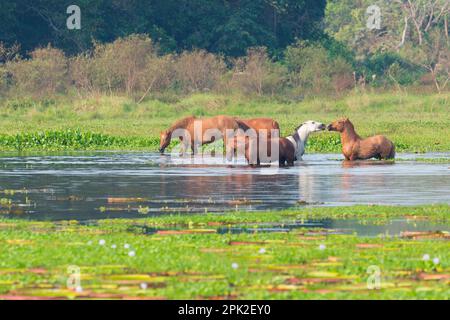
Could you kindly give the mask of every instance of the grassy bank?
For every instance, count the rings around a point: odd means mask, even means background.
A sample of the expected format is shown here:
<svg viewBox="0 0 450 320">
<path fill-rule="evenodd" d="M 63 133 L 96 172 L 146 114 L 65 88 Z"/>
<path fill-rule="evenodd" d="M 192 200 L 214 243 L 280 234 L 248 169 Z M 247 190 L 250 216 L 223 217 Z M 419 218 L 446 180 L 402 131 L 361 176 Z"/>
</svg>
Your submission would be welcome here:
<svg viewBox="0 0 450 320">
<path fill-rule="evenodd" d="M 186 115 L 209 116 L 220 114 L 225 114 L 243 117 L 272 117 L 280 122 L 283 135 L 290 134 L 299 123 L 311 119 L 327 123 L 341 116 L 347 116 L 353 121 L 358 132 L 363 136 L 378 134 L 384 134 L 394 141 L 398 151 L 422 152 L 450 150 L 450 94 L 424 95 L 388 93 L 354 93 L 338 99 L 324 98 L 308 99 L 300 102 L 284 101 L 266 98 L 250 98 L 233 95 L 196 94 L 183 98 L 165 97 L 158 100 L 149 100 L 137 104 L 126 98 L 100 96 L 86 99 L 62 97 L 54 100 L 36 101 L 24 98 L 0 102 L 0 150 L 87 150 L 100 149 L 157 150 L 160 131 L 177 119 Z M 340 152 L 339 138 L 337 134 L 324 132 L 313 135 L 308 146 L 310 152 Z"/>
<path fill-rule="evenodd" d="M 0 298 L 142 298 L 201 298 L 312 299 L 349 298 L 388 299 L 432 299 L 436 298 L 447 299 L 449 294 L 450 253 L 448 249 L 448 235 L 441 233 L 423 233 L 398 237 L 379 237 L 371 238 L 348 235 L 331 234 L 317 228 L 303 228 L 285 232 L 261 233 L 216 233 L 218 228 L 234 225 L 251 225 L 268 221 L 286 222 L 308 217 L 331 217 L 340 218 L 361 216 L 361 223 L 365 223 L 363 217 L 406 217 L 413 220 L 433 218 L 448 222 L 450 206 L 444 205 L 416 207 L 369 207 L 365 206 L 338 208 L 299 209 L 277 212 L 253 213 L 234 213 L 215 215 L 171 215 L 159 217 L 149 217 L 138 220 L 104 220 L 86 225 L 71 221 L 55 222 L 43 222 L 0 219 Z M 81 279 L 79 292 L 67 289 L 68 268 L 71 264 L 79 267 Z M 379 267 L 381 274 L 380 289 L 372 290 L 367 287 L 369 266 Z"/>
</svg>

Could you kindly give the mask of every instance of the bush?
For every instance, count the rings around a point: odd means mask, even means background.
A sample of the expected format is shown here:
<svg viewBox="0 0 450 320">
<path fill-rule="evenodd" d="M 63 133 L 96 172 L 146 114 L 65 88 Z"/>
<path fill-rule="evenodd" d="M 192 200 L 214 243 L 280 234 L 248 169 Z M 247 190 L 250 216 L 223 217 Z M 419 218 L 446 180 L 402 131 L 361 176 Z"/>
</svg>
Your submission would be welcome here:
<svg viewBox="0 0 450 320">
<path fill-rule="evenodd" d="M 25 60 L 19 59 L 12 61 L 6 63 L 6 69 L 11 74 L 14 85 L 19 94 L 28 94 L 37 97 L 49 96 L 59 92 L 65 92 L 67 85 L 67 59 L 61 50 L 53 48 L 50 45 L 45 48 L 40 48 L 31 52 L 31 59 Z"/>
<path fill-rule="evenodd" d="M 256 94 L 260 96 L 264 94 L 270 94 L 272 95 L 281 90 L 285 81 L 286 70 L 282 65 L 274 63 L 270 60 L 267 54 L 266 48 L 261 47 L 249 48 L 245 57 L 237 59 L 234 64 L 234 70 L 231 82 L 231 87 L 248 94 Z"/>
<path fill-rule="evenodd" d="M 379 52 L 381 53 L 376 53 L 369 57 L 364 63 L 365 73 L 371 78 L 377 79 L 372 83 L 376 86 L 391 86 L 392 84 L 403 85 L 410 85 L 416 82 L 424 72 L 421 69 L 396 53 L 388 52 Z"/>
<path fill-rule="evenodd" d="M 338 92 L 351 87 L 352 79 L 352 68 L 350 64 L 342 58 L 338 57 L 331 59 L 327 51 L 322 45 L 303 42 L 298 42 L 294 45 L 287 48 L 285 56 L 285 62 L 289 72 L 290 83 L 295 88 L 316 94 L 329 92 L 333 89 Z"/>
<path fill-rule="evenodd" d="M 18 54 L 20 47 L 16 44 L 10 47 L 5 46 L 1 41 L 0 44 L 0 94 L 5 95 L 11 85 L 11 76 L 6 67 L 5 63 L 12 61 L 18 58 Z"/>
<path fill-rule="evenodd" d="M 225 63 L 221 57 L 207 52 L 203 50 L 195 50 L 191 52 L 184 51 L 177 59 L 175 65 L 176 84 L 178 89 L 185 93 L 190 92 L 206 91 L 215 89 L 221 78 L 226 71 Z"/>
<path fill-rule="evenodd" d="M 70 59 L 69 64 L 69 72 L 71 84 L 77 89 L 79 93 L 85 92 L 90 93 L 100 89 L 95 86 L 95 68 L 93 60 L 89 56 L 88 54 L 81 54 Z"/>
<path fill-rule="evenodd" d="M 131 96 L 135 93 L 137 87 L 140 80 L 143 76 L 149 57 L 156 56 L 157 51 L 149 37 L 145 35 L 132 35 L 125 38 L 120 38 L 111 43 L 105 44 L 95 44 L 93 65 L 87 70 L 93 72 L 91 77 L 93 81 L 94 86 L 101 91 L 118 92 L 125 92 L 126 95 Z"/>
<path fill-rule="evenodd" d="M 148 57 L 142 74 L 139 79 L 138 85 L 138 89 L 143 93 L 140 98 L 138 102 L 142 101 L 150 92 L 163 92 L 168 90 L 173 84 L 174 80 L 176 76 L 174 67 L 175 59 L 173 55 L 168 54 L 164 56 L 159 57 L 154 55 Z"/>
</svg>

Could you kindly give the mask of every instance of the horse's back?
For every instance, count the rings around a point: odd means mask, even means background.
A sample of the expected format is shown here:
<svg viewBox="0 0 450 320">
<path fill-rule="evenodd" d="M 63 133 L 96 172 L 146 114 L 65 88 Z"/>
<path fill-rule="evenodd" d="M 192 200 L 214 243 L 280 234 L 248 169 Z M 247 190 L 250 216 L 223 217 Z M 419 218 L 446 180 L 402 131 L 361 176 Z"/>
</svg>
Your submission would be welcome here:
<svg viewBox="0 0 450 320">
<path fill-rule="evenodd" d="M 361 140 L 360 145 L 361 150 L 360 151 L 362 155 L 368 155 L 365 157 L 377 157 L 383 159 L 391 159 L 395 157 L 395 147 L 392 141 L 383 135 L 377 135 L 375 136 L 369 137 L 365 139 Z"/>
<path fill-rule="evenodd" d="M 279 126 L 278 122 L 271 118 L 254 118 L 250 119 L 238 119 L 250 127 L 256 130 L 263 129 L 268 129 L 266 130 L 274 129 L 278 129 L 279 131 Z"/>
</svg>

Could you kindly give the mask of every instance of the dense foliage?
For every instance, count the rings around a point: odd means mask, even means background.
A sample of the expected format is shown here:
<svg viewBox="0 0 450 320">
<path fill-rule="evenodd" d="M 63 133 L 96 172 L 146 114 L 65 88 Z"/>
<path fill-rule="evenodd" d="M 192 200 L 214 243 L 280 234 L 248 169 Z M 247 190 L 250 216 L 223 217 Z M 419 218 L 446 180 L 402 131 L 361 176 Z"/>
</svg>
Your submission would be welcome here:
<svg viewBox="0 0 450 320">
<path fill-rule="evenodd" d="M 308 95 L 340 94 L 350 89 L 367 87 L 402 90 L 406 85 L 444 92 L 450 87 L 450 47 L 448 21 L 450 6 L 449 0 L 395 0 L 388 3 L 384 1 L 290 0 L 189 0 L 165 1 L 81 0 L 76 3 L 81 9 L 81 30 L 70 30 L 65 26 L 69 15 L 66 11 L 71 2 L 51 0 L 20 0 L 0 3 L 0 94 L 7 97 L 24 96 L 39 98 L 75 92 L 79 95 L 96 93 L 126 95 L 141 103 L 145 98 L 161 94 L 187 95 L 194 92 L 213 91 L 289 97 L 296 100 Z M 377 28 L 370 27 L 370 7 L 378 8 L 381 20 Z"/>
<path fill-rule="evenodd" d="M 38 46 L 46 46 L 49 42 L 69 53 L 76 53 L 91 48 L 93 39 L 103 42 L 110 42 L 118 38 L 134 33 L 144 33 L 156 40 L 164 51 L 181 51 L 186 49 L 199 48 L 234 56 L 245 54 L 247 48 L 254 46 L 265 46 L 275 51 L 291 43 L 297 38 L 318 38 L 321 33 L 320 23 L 323 18 L 326 0 L 163 0 L 81 0 L 77 1 L 59 0 L 18 0 L 13 2 L 2 1 L 0 5 L 0 16 L 1 24 L 0 41 L 10 45 L 16 42 L 20 43 L 24 51 L 29 51 Z M 82 26 L 80 30 L 70 30 L 66 29 L 67 7 L 72 4 L 80 6 L 82 18 Z"/>
</svg>

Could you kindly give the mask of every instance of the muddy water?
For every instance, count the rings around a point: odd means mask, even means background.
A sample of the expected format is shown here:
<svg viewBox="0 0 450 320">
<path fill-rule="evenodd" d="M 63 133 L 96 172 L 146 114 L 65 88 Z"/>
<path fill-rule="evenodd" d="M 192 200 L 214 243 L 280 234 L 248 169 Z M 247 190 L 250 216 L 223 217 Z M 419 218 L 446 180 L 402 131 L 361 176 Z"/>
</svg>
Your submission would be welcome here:
<svg viewBox="0 0 450 320">
<path fill-rule="evenodd" d="M 4 155 L 0 158 L 0 213 L 8 216 L 55 220 L 66 219 L 77 219 L 81 220 L 120 217 L 135 217 L 147 214 L 165 214 L 169 212 L 215 212 L 227 210 L 256 210 L 289 208 L 300 203 L 301 205 L 332 206 L 358 204 L 386 204 L 407 205 L 437 203 L 450 203 L 450 163 L 433 164 L 404 161 L 395 163 L 363 162 L 347 165 L 343 165 L 341 155 L 323 154 L 305 155 L 303 161 L 291 168 L 266 167 L 262 168 L 251 168 L 240 162 L 225 166 L 213 158 L 197 159 L 177 159 L 157 154 L 104 152 L 100 153 L 78 153 L 67 155 L 24 156 Z M 416 157 L 438 158 L 450 157 L 450 153 L 420 155 Z M 398 158 L 413 158 L 417 155 L 399 154 Z"/>
</svg>

